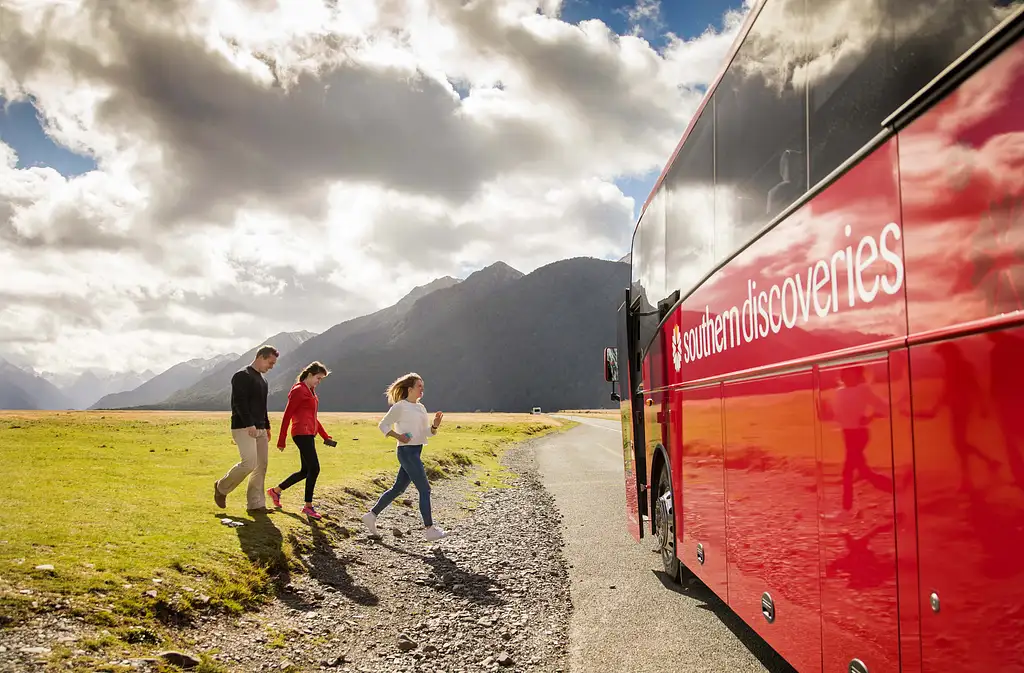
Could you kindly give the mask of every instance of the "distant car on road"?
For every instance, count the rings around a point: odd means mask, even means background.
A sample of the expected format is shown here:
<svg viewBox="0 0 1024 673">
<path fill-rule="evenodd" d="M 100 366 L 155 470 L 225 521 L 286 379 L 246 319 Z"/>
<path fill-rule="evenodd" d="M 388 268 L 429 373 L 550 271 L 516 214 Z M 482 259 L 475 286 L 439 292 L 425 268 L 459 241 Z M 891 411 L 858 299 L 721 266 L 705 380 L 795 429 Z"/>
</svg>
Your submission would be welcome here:
<svg viewBox="0 0 1024 673">
<path fill-rule="evenodd" d="M 542 412 L 541 408 L 539 407 L 533 407 L 531 413 L 532 414 L 541 414 Z"/>
</svg>

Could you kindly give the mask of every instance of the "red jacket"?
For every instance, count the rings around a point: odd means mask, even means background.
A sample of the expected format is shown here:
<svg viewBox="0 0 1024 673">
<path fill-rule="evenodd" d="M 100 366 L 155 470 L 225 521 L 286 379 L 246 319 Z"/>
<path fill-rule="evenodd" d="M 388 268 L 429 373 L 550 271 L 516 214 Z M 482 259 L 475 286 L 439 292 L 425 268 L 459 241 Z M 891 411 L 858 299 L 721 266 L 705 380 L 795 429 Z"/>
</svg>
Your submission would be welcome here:
<svg viewBox="0 0 1024 673">
<path fill-rule="evenodd" d="M 293 385 L 288 395 L 288 399 L 282 421 L 278 442 L 278 446 L 284 445 L 287 430 L 291 421 L 291 436 L 295 436 L 319 434 L 323 439 L 329 439 L 329 436 L 317 418 L 318 404 L 318 396 L 304 383 L 300 382 Z"/>
</svg>

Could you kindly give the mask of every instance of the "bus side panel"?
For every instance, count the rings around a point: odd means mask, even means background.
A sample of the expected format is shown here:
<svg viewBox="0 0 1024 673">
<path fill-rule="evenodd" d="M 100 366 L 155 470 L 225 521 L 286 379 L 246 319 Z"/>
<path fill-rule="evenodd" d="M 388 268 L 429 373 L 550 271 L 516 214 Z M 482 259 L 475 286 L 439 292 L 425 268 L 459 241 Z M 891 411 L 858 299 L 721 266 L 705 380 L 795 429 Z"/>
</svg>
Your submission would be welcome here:
<svg viewBox="0 0 1024 673">
<path fill-rule="evenodd" d="M 638 543 L 643 537 L 644 523 L 648 512 L 645 492 L 648 476 L 648 454 L 645 412 L 645 395 L 633 395 L 631 399 L 631 417 L 632 434 L 627 445 L 627 438 L 623 437 L 624 476 L 627 517 L 627 530 Z M 642 386 L 649 382 L 648 369 L 648 361 L 644 359 L 638 372 L 631 368 L 631 385 L 633 385 L 632 376 L 637 375 Z"/>
<path fill-rule="evenodd" d="M 1019 41 L 898 135 L 899 165 L 904 219 L 907 313 L 910 338 L 925 333 L 952 333 L 965 323 L 1008 315 L 1024 310 L 1024 113 L 1024 39 Z"/>
<path fill-rule="evenodd" d="M 900 673 L 921 673 L 921 666 L 919 579 L 919 559 L 917 529 L 916 491 L 914 477 L 914 454 L 909 363 L 909 349 L 903 348 L 889 352 L 889 366 L 893 459 L 893 471 L 896 526 L 896 536 L 900 654 Z"/>
<path fill-rule="evenodd" d="M 819 373 L 822 471 L 820 509 L 823 662 L 825 671 L 847 671 L 854 659 L 860 660 L 871 673 L 900 673 L 897 575 L 888 354 L 883 353 L 873 360 L 822 367 Z"/>
<path fill-rule="evenodd" d="M 635 466 L 635 426 L 633 416 L 634 399 L 633 392 L 637 382 L 636 359 L 632 348 L 635 337 L 632 333 L 629 313 L 630 293 L 626 290 L 624 300 L 618 311 L 617 342 L 619 361 L 619 386 L 622 452 L 624 464 L 624 475 L 627 525 L 627 529 L 635 540 L 639 541 L 642 537 L 642 514 L 640 508 L 639 487 Z"/>
<path fill-rule="evenodd" d="M 663 390 L 666 384 L 666 369 L 663 327 L 651 343 L 644 361 L 644 390 L 661 389 L 655 392 L 644 394 L 643 418 L 646 441 L 646 486 L 645 500 L 648 514 L 647 523 L 649 531 L 654 535 L 656 523 L 657 477 L 654 473 L 655 465 L 655 457 L 661 446 L 667 450 L 671 448 L 668 440 L 670 425 L 668 412 L 670 405 L 671 394 Z M 678 501 L 680 494 L 678 488 L 674 488 L 673 513 L 678 520 Z M 672 474 L 674 480 L 677 473 Z M 656 516 L 650 516 L 653 511 Z"/>
<path fill-rule="evenodd" d="M 722 412 L 722 384 L 715 384 L 707 387 L 681 391 L 677 397 L 679 411 L 672 415 L 681 430 L 681 477 L 683 534 L 679 559 L 723 600 L 728 600 L 727 586 L 724 457 Z"/>
<path fill-rule="evenodd" d="M 728 593 L 730 606 L 801 673 L 821 671 L 821 638 L 816 437 L 813 375 L 810 370 L 724 385 L 726 483 L 727 487 Z M 768 622 L 762 611 L 762 596 L 767 593 L 774 604 L 774 621 Z"/>
<path fill-rule="evenodd" d="M 670 391 L 656 391 L 644 395 L 645 402 L 643 407 L 644 421 L 644 429 L 646 440 L 646 465 L 647 475 L 646 480 L 647 488 L 644 494 L 648 515 L 645 525 L 651 534 L 655 534 L 657 497 L 658 485 L 656 481 L 657 475 L 653 474 L 655 457 L 661 447 L 670 448 L 666 439 L 667 431 L 666 411 L 671 397 Z M 680 495 L 676 489 L 673 507 Z M 655 513 L 654 517 L 650 516 L 651 511 Z"/>
<path fill-rule="evenodd" d="M 656 503 L 651 493 L 657 490 L 657 485 L 652 483 L 652 466 L 654 454 L 662 440 L 661 428 L 657 423 L 654 405 L 661 400 L 661 395 L 644 392 L 642 396 L 638 396 L 638 405 L 634 422 L 639 424 L 642 430 L 642 451 L 637 452 L 637 470 L 641 468 L 640 461 L 643 460 L 640 491 L 641 506 L 644 517 L 641 525 L 653 534 L 651 513 Z M 644 391 L 649 391 L 652 387 L 652 371 L 656 366 L 652 351 L 661 337 L 655 337 L 651 347 L 643 361 L 643 373 L 642 382 Z"/>
<path fill-rule="evenodd" d="M 623 434 L 624 471 L 627 529 L 631 536 L 638 542 L 642 539 L 642 515 L 640 511 L 640 503 L 638 477 L 635 462 L 635 448 L 632 442 Z"/>
<path fill-rule="evenodd" d="M 919 524 L 923 670 L 927 672 L 954 669 L 967 673 L 1024 671 L 1024 506 L 1024 340 L 1024 328 L 1019 327 L 912 347 L 911 354 Z"/>
<path fill-rule="evenodd" d="M 904 209 L 907 305 L 911 344 L 910 364 L 919 540 L 922 671 L 955 670 L 965 673 L 1024 671 L 1024 467 L 1024 327 L 994 327 L 1001 321 L 1019 320 L 1024 310 L 1024 114 L 1024 41 L 1017 41 L 899 135 L 900 172 Z M 991 330 L 966 336 L 963 325 L 976 320 Z"/>
</svg>

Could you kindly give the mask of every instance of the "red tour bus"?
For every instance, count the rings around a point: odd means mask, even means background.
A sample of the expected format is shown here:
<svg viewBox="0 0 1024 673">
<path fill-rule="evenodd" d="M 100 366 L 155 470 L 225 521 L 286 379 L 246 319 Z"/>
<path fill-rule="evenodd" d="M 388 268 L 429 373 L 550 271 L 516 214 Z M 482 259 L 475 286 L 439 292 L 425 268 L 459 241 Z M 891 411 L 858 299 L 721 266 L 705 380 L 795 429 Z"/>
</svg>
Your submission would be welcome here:
<svg viewBox="0 0 1024 673">
<path fill-rule="evenodd" d="M 709 90 L 643 209 L 632 243 L 632 279 L 619 312 L 619 346 L 606 352 L 606 374 L 621 401 L 629 528 L 638 540 L 646 531 L 657 536 L 666 574 L 695 574 L 801 673 L 949 672 L 986 673 L 1024 671 L 1024 39 L 1024 0 L 765 0 L 753 7 L 722 72 Z"/>
</svg>

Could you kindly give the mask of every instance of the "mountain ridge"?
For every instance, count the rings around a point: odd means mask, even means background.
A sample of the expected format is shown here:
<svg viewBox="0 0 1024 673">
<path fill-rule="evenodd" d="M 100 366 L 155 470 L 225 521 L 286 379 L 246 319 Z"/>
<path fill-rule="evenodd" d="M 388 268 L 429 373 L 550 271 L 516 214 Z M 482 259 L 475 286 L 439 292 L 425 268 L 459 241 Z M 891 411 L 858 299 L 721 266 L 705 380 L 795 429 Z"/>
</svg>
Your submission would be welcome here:
<svg viewBox="0 0 1024 673">
<path fill-rule="evenodd" d="M 110 409 L 140 407 L 161 402 L 169 396 L 184 387 L 190 386 L 197 382 L 211 370 L 226 361 L 232 361 L 239 356 L 233 353 L 214 356 L 210 358 L 195 358 L 176 364 L 131 390 L 107 395 L 92 404 L 89 409 Z"/>
<path fill-rule="evenodd" d="M 406 311 L 398 311 L 399 304 L 336 325 L 281 357 L 268 376 L 269 408 L 280 412 L 296 375 L 309 361 L 321 360 L 333 373 L 320 385 L 321 411 L 386 411 L 383 389 L 398 375 L 415 370 L 426 378 L 428 404 L 451 411 L 527 411 L 534 406 L 549 408 L 609 407 L 608 389 L 599 360 L 603 347 L 616 343 L 615 309 L 629 280 L 629 265 L 590 258 L 576 258 L 552 263 L 525 275 L 501 262 L 418 298 Z M 186 391 L 153 408 L 223 410 L 230 405 L 229 376 L 221 376 L 220 390 L 190 395 Z"/>
<path fill-rule="evenodd" d="M 615 309 L 629 280 L 629 266 L 620 262 L 581 257 L 549 263 L 526 275 L 500 260 L 463 278 L 444 276 L 412 289 L 394 304 L 372 313 L 345 320 L 317 335 L 305 330 L 275 334 L 241 355 L 232 353 L 180 362 L 131 390 L 107 395 L 90 406 L 94 409 L 128 409 L 227 410 L 230 405 L 230 374 L 250 363 L 258 346 L 268 342 L 282 352 L 275 368 L 267 374 L 271 409 L 280 411 L 297 373 L 314 359 L 324 362 L 333 373 L 321 386 L 323 411 L 384 411 L 383 388 L 399 374 L 416 370 L 426 378 L 430 403 L 451 411 L 528 411 L 532 406 L 573 408 L 609 406 L 607 385 L 593 353 L 615 343 Z M 23 395 L 10 402 L 28 404 Z"/>
<path fill-rule="evenodd" d="M 54 385 L 34 372 L 31 368 L 25 368 L 13 364 L 4 358 L 0 358 L 0 408 L 18 410 L 64 410 L 73 408 L 73 402 Z"/>
<path fill-rule="evenodd" d="M 283 357 L 304 343 L 318 335 L 306 330 L 290 332 L 282 332 L 265 339 L 245 353 L 231 360 L 227 360 L 206 371 L 201 378 L 190 386 L 178 390 L 156 404 L 160 407 L 180 409 L 182 404 L 194 404 L 193 400 L 206 399 L 220 399 L 227 395 L 229 404 L 230 396 L 230 379 L 232 374 L 251 363 L 260 347 L 265 344 L 273 345 Z"/>
</svg>

